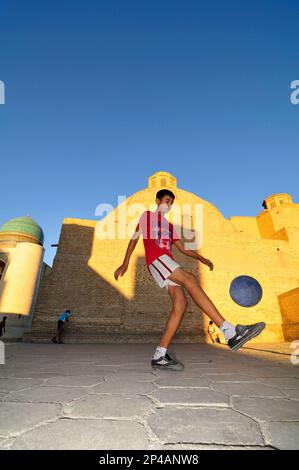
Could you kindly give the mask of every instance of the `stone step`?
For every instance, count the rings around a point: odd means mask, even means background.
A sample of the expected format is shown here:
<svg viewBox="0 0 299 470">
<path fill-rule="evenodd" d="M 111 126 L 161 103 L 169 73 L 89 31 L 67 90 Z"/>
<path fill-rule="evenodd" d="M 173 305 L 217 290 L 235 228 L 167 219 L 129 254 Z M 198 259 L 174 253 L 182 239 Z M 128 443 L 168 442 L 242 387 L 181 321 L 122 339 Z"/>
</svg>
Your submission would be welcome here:
<svg viewBox="0 0 299 470">
<path fill-rule="evenodd" d="M 157 332 L 147 332 L 146 334 L 122 332 L 115 333 L 99 332 L 94 332 L 88 335 L 72 334 L 65 334 L 62 338 L 63 343 L 101 343 L 105 344 L 116 343 L 156 343 L 160 341 L 161 337 L 161 331 Z M 179 343 L 200 343 L 205 342 L 204 335 L 198 334 L 191 334 L 177 333 L 173 341 Z M 24 334 L 23 340 L 24 342 L 45 343 L 49 343 L 51 338 L 51 334 L 43 332 L 39 332 L 31 333 L 33 332 Z"/>
</svg>

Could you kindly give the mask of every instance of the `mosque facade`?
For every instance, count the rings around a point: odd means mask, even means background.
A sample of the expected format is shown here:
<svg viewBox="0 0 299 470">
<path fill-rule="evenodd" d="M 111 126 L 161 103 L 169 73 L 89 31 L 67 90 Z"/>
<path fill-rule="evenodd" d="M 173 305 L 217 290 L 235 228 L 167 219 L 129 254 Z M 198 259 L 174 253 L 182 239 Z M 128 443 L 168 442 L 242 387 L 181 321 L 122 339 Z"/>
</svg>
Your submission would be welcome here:
<svg viewBox="0 0 299 470">
<path fill-rule="evenodd" d="M 55 327 L 58 315 L 65 309 L 71 310 L 72 314 L 65 341 L 76 343 L 92 342 L 96 343 L 139 342 L 157 343 L 162 335 L 171 305 L 166 289 L 160 289 L 148 273 L 145 262 L 143 243 L 139 240 L 131 258 L 129 269 L 117 282 L 113 275 L 116 268 L 122 263 L 127 246 L 139 215 L 144 209 L 155 211 L 155 196 L 158 189 L 169 188 L 176 196 L 172 211 L 167 216 L 181 234 L 183 241 L 214 263 L 213 270 L 194 259 L 183 255 L 174 246 L 173 255 L 182 267 L 192 272 L 198 279 L 200 284 L 222 315 L 230 322 L 247 324 L 265 320 L 267 327 L 255 341 L 267 343 L 292 340 L 299 338 L 299 204 L 293 202 L 291 195 L 283 193 L 273 194 L 261 201 L 262 211 L 255 216 L 235 216 L 228 219 L 210 202 L 178 186 L 176 178 L 170 173 L 160 171 L 149 177 L 147 186 L 124 200 L 113 210 L 100 220 L 88 220 L 76 218 L 64 218 L 52 268 L 45 271 L 42 267 L 43 250 L 41 241 L 21 240 L 13 247 L 1 244 L 1 238 L 7 231 L 0 229 L 0 259 L 5 263 L 6 275 L 1 277 L 0 283 L 15 282 L 19 290 L 14 287 L 1 304 L 0 314 L 18 312 L 25 316 L 32 315 L 32 306 L 34 302 L 34 314 L 31 331 L 24 334 L 24 341 L 48 342 Z M 188 295 L 188 308 L 173 342 L 201 342 L 207 340 L 207 327 L 209 319 Z M 16 260 L 31 258 L 29 264 L 24 263 L 21 270 L 11 251 L 19 249 Z M 17 300 L 22 289 L 29 292 L 27 302 Z M 30 289 L 22 284 L 25 279 L 32 280 Z M 15 275 L 24 280 L 13 281 Z"/>
</svg>

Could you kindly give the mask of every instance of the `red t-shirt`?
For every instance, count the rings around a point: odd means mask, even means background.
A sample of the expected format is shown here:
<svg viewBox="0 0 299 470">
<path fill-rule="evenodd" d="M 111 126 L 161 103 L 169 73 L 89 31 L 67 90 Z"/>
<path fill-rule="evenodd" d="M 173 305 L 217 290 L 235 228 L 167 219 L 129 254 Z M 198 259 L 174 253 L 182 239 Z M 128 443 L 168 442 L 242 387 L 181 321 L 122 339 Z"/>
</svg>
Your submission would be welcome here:
<svg viewBox="0 0 299 470">
<path fill-rule="evenodd" d="M 173 258 L 171 251 L 172 249 L 172 244 L 176 241 L 180 239 L 172 224 L 159 212 L 145 211 L 140 217 L 136 230 L 136 232 L 140 230 L 143 236 L 143 240 L 146 258 L 146 264 L 149 265 L 162 254 L 166 254 L 172 258 Z"/>
</svg>

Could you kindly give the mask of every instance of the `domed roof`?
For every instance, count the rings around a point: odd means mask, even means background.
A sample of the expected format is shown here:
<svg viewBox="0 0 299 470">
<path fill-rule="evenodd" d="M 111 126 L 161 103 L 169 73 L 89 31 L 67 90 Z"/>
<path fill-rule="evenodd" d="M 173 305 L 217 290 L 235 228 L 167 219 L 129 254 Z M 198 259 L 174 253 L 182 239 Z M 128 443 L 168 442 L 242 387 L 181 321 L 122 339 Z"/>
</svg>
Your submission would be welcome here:
<svg viewBox="0 0 299 470">
<path fill-rule="evenodd" d="M 0 233 L 6 233 L 25 234 L 30 236 L 34 238 L 43 244 L 44 239 L 44 235 L 43 231 L 39 225 L 32 218 L 28 216 L 18 217 L 11 219 L 3 224 L 0 228 Z"/>
<path fill-rule="evenodd" d="M 230 220 L 225 219 L 221 212 L 210 202 L 196 195 L 177 186 L 177 180 L 175 176 L 165 171 L 161 171 L 151 175 L 148 179 L 148 187 L 134 193 L 123 201 L 109 214 L 105 218 L 106 222 L 111 216 L 117 223 L 126 207 L 132 206 L 130 211 L 126 214 L 127 223 L 131 223 L 131 219 L 135 220 L 138 206 L 154 211 L 156 206 L 155 201 L 157 191 L 163 188 L 170 189 L 175 195 L 175 199 L 172 211 L 168 220 L 175 222 L 171 220 L 177 206 L 177 213 L 184 212 L 188 213 L 188 206 L 191 210 L 191 213 L 194 217 L 196 209 L 198 215 L 198 219 L 204 220 L 204 231 L 205 235 L 216 235 L 221 233 L 221 236 L 234 234 L 235 230 Z M 203 214 L 199 213 L 199 206 L 203 208 Z M 134 206 L 137 208 L 134 214 Z"/>
</svg>

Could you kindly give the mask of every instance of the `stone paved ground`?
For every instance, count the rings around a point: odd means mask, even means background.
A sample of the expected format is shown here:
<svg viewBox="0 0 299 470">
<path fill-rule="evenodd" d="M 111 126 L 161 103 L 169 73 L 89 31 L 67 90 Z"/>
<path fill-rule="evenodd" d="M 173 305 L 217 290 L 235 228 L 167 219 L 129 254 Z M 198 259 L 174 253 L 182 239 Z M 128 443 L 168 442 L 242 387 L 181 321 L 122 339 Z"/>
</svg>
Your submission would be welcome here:
<svg viewBox="0 0 299 470">
<path fill-rule="evenodd" d="M 299 367 L 291 364 L 290 353 L 294 351 L 289 344 L 264 346 L 255 344 L 232 353 L 223 345 L 191 344 L 177 344 L 170 348 L 185 364 L 184 372 L 162 371 L 152 371 L 149 361 L 155 346 L 149 344 L 81 345 L 70 345 L 6 343 L 6 365 L 0 365 L 0 449 L 145 449 L 150 450 L 173 449 L 299 449 Z"/>
</svg>

